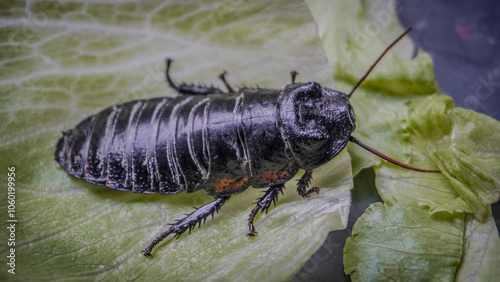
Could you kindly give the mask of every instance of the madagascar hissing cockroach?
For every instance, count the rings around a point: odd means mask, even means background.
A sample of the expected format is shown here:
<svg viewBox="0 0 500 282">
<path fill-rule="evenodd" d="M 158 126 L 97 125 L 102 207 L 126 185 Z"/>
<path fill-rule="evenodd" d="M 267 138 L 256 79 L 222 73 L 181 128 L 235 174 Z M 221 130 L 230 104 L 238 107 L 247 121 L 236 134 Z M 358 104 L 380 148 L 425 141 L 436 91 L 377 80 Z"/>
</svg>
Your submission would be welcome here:
<svg viewBox="0 0 500 282">
<path fill-rule="evenodd" d="M 259 200 L 248 218 L 249 238 L 257 235 L 253 222 L 257 212 L 267 210 L 284 188 L 284 183 L 290 180 L 301 168 L 305 172 L 298 182 L 297 189 L 300 196 L 307 197 L 320 191 L 317 187 L 307 190 L 313 169 L 324 164 L 336 156 L 350 141 L 388 161 L 404 168 L 424 172 L 437 172 L 433 170 L 423 170 L 400 163 L 370 148 L 351 136 L 355 128 L 355 115 L 348 99 L 389 49 L 406 34 L 408 29 L 387 48 L 348 94 L 324 87 L 315 82 L 295 83 L 296 72 L 292 72 L 292 83 L 281 89 L 240 88 L 236 92 L 226 81 L 224 72 L 219 77 L 228 89 L 226 93 L 215 87 L 173 83 L 169 73 L 172 61 L 167 59 L 166 78 L 170 86 L 180 94 L 172 99 L 168 97 L 133 101 L 113 106 L 85 119 L 72 130 L 64 132 L 55 152 L 56 159 L 71 175 L 97 185 L 104 185 L 112 189 L 142 193 L 176 194 L 184 191 L 188 193 L 203 189 L 216 200 L 204 205 L 174 224 L 154 240 L 142 253 L 150 258 L 152 249 L 162 240 L 170 234 L 180 235 L 220 209 L 230 196 L 242 192 L 250 186 L 257 188 L 270 187 Z"/>
</svg>

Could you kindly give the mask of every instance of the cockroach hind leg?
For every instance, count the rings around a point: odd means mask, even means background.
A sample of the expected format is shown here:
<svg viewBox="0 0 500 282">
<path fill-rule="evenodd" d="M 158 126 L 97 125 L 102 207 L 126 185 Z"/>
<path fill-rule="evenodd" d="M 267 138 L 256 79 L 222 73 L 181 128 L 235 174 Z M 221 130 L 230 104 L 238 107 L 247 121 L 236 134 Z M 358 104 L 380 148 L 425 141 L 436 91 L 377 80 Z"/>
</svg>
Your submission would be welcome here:
<svg viewBox="0 0 500 282">
<path fill-rule="evenodd" d="M 173 60 L 167 57 L 166 62 L 166 69 L 165 73 L 166 79 L 168 83 L 174 90 L 180 94 L 187 95 L 204 95 L 218 93 L 223 93 L 223 91 L 216 87 L 199 84 L 190 84 L 184 83 L 178 84 L 174 83 L 170 76 L 170 68 Z"/>
<path fill-rule="evenodd" d="M 211 202 L 206 204 L 199 208 L 195 209 L 195 211 L 189 214 L 181 220 L 177 220 L 176 223 L 172 224 L 170 228 L 154 239 L 147 248 L 140 252 L 146 257 L 153 257 L 151 253 L 155 246 L 157 245 L 164 239 L 171 234 L 175 234 L 174 238 L 179 238 L 185 231 L 189 230 L 189 233 L 196 224 L 201 224 L 201 221 L 205 222 L 207 215 L 213 215 L 214 211 L 218 211 L 225 202 L 225 201 L 229 199 L 229 196 L 223 196 L 225 197 L 220 197 Z"/>
</svg>

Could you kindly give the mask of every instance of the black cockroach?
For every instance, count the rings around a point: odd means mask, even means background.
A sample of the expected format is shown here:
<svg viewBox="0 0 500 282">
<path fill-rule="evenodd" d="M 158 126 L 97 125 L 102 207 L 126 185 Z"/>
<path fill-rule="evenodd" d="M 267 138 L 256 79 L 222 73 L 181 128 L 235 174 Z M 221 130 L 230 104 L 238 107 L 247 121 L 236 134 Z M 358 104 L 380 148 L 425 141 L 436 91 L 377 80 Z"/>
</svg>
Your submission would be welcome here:
<svg viewBox="0 0 500 282">
<path fill-rule="evenodd" d="M 307 197 L 320 191 L 315 187 L 307 190 L 313 169 L 324 164 L 336 156 L 350 141 L 386 160 L 404 168 L 424 172 L 438 172 L 415 168 L 396 161 L 363 144 L 351 135 L 355 128 L 355 115 L 348 99 L 390 48 L 406 34 L 408 29 L 385 50 L 348 94 L 324 87 L 315 82 L 295 83 L 296 72 L 292 72 L 292 83 L 279 90 L 267 89 L 240 88 L 236 91 L 225 81 L 225 72 L 219 76 L 228 90 L 227 94 L 215 87 L 182 84 L 178 85 L 171 80 L 169 73 L 172 60 L 167 60 L 166 78 L 170 86 L 182 95 L 172 98 L 158 98 L 146 100 L 138 100 L 110 107 L 95 115 L 85 119 L 72 130 L 64 132 L 55 152 L 56 160 L 72 175 L 98 185 L 103 185 L 118 190 L 145 193 L 175 194 L 185 191 L 189 193 L 204 188 L 215 200 L 201 207 L 177 222 L 155 239 L 143 252 L 145 256 L 151 257 L 151 250 L 164 238 L 174 233 L 177 237 L 220 209 L 230 196 L 242 192 L 250 186 L 257 188 L 270 187 L 258 201 L 248 220 L 249 238 L 257 235 L 253 222 L 257 212 L 267 210 L 284 188 L 284 183 L 290 180 L 301 168 L 305 172 L 298 182 L 297 189 L 300 196 Z"/>
</svg>

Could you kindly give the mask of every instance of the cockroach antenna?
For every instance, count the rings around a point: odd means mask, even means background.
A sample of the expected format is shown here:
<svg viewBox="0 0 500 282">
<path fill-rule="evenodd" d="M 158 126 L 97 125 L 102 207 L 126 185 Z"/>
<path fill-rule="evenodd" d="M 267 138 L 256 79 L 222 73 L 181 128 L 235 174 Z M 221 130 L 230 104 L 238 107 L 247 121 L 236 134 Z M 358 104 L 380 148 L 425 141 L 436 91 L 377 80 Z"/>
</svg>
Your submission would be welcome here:
<svg viewBox="0 0 500 282">
<path fill-rule="evenodd" d="M 439 170 L 431 170 L 421 169 L 405 164 L 393 159 L 374 149 L 362 143 L 358 140 L 352 136 L 350 136 L 349 141 L 358 145 L 364 149 L 393 164 L 406 169 L 421 172 L 427 172 L 438 173 L 441 171 Z"/>
<path fill-rule="evenodd" d="M 431 170 L 421 169 L 405 164 L 393 159 L 374 149 L 362 143 L 358 140 L 352 136 L 350 136 L 349 141 L 358 145 L 364 149 L 393 164 L 409 170 L 412 170 L 422 172 L 432 172 L 436 173 L 441 172 L 438 170 Z M 378 63 L 393 46 L 398 42 L 407 34 L 411 31 L 411 27 L 410 27 L 386 48 L 383 52 L 377 59 L 370 67 L 367 71 L 358 81 L 347 96 L 350 98 L 354 92 L 361 84 L 367 77 Z"/>
<path fill-rule="evenodd" d="M 378 58 L 370 67 L 367 71 L 358 81 L 347 96 L 350 98 L 353 93 L 367 77 L 378 63 L 393 46 L 403 38 L 406 34 L 410 32 L 412 28 L 410 27 L 385 49 L 384 51 Z"/>
</svg>

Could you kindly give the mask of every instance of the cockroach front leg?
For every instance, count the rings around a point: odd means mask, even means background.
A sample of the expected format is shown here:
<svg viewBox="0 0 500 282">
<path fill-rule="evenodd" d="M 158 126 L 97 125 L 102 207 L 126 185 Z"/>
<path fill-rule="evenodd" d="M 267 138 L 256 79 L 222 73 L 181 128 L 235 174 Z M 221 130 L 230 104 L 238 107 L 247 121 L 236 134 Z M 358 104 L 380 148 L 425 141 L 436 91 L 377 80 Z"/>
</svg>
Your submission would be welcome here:
<svg viewBox="0 0 500 282">
<path fill-rule="evenodd" d="M 312 178 L 312 170 L 306 170 L 303 176 L 302 176 L 298 182 L 297 188 L 298 194 L 304 198 L 309 198 L 311 194 L 315 192 L 315 193 L 319 194 L 319 190 L 321 190 L 317 187 L 314 187 L 306 191 L 306 189 L 310 183 L 310 182 Z"/>
</svg>

